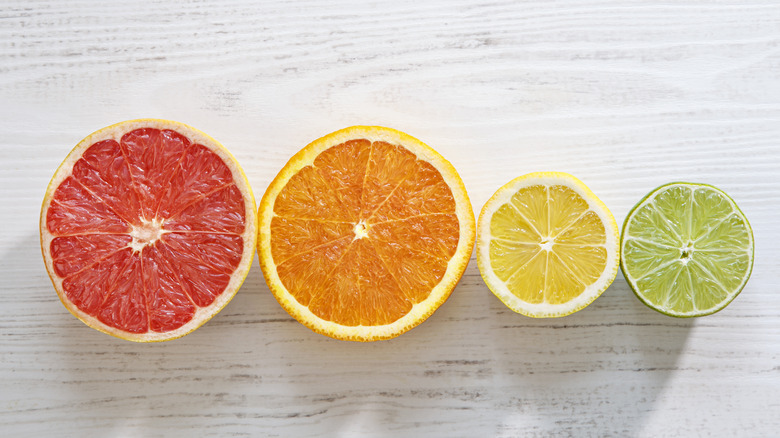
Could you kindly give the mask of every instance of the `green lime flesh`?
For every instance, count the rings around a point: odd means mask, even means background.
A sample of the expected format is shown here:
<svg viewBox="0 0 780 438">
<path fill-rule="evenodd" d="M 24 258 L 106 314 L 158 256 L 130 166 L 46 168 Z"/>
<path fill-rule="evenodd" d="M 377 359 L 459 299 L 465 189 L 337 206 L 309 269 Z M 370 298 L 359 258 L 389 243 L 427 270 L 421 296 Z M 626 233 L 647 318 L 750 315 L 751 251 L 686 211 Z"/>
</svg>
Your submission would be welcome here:
<svg viewBox="0 0 780 438">
<path fill-rule="evenodd" d="M 753 265 L 754 245 L 752 230 L 747 219 L 731 198 L 719 189 L 705 184 L 683 183 L 670 183 L 653 190 L 631 210 L 624 223 L 621 238 L 621 269 L 628 283 L 638 298 L 648 306 L 664 314 L 677 317 L 691 317 L 709 315 L 726 307 L 741 291 L 750 277 Z"/>
</svg>

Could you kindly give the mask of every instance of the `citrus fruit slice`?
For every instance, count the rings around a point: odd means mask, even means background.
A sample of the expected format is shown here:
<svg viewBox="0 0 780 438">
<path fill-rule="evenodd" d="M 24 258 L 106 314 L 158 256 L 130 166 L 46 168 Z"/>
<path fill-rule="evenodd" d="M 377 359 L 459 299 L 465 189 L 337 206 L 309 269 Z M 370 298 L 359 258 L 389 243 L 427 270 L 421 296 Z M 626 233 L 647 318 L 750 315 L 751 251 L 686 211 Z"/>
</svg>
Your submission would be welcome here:
<svg viewBox="0 0 780 438">
<path fill-rule="evenodd" d="M 624 222 L 621 240 L 622 257 L 621 268 L 625 278 L 637 297 L 648 306 L 669 316 L 682 317 L 704 316 L 722 310 L 738 295 L 748 281 L 752 270 L 754 249 L 752 230 L 747 219 L 731 198 L 719 189 L 705 184 L 681 183 L 670 183 L 657 188 L 640 201 L 630 212 Z"/>
<path fill-rule="evenodd" d="M 606 206 L 579 180 L 568 174 L 556 172 L 539 172 L 519 177 L 500 188 L 485 204 L 478 219 L 477 260 L 481 275 L 492 292 L 513 311 L 532 317 L 560 317 L 576 312 L 589 304 L 605 291 L 615 278 L 619 263 L 618 228 L 614 218 Z"/>
<path fill-rule="evenodd" d="M 421 141 L 393 129 L 371 126 L 354 126 L 333 133 L 314 141 L 292 157 L 269 186 L 261 201 L 258 249 L 261 267 L 269 287 L 281 305 L 296 319 L 316 332 L 342 340 L 371 341 L 395 337 L 418 325 L 434 312 L 448 297 L 466 268 L 474 244 L 474 216 L 463 182 L 449 162 Z"/>
<path fill-rule="evenodd" d="M 54 174 L 45 194 L 40 219 L 41 242 L 44 261 L 57 293 L 67 309 L 90 327 L 117 337 L 138 342 L 163 341 L 183 336 L 200 326 L 223 308 L 237 292 L 249 270 L 254 252 L 257 230 L 255 204 L 251 189 L 235 158 L 218 142 L 193 128 L 173 121 L 142 119 L 119 123 L 90 134 L 72 150 Z"/>
</svg>

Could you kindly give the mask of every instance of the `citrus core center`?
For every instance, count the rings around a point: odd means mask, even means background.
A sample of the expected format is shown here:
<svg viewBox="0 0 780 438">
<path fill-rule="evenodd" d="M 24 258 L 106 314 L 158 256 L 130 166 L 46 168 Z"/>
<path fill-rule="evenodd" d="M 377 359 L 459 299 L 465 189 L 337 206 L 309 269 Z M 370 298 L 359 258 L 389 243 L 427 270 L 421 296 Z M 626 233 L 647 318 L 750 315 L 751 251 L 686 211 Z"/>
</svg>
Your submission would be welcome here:
<svg viewBox="0 0 780 438">
<path fill-rule="evenodd" d="M 542 250 L 551 251 L 554 243 L 554 239 L 552 238 L 544 238 L 540 244 L 539 244 Z"/>
<path fill-rule="evenodd" d="M 690 261 L 692 257 L 694 252 L 694 248 L 692 247 L 692 243 L 689 243 L 689 244 L 681 248 L 680 261 L 681 259 L 682 263 L 686 264 Z"/>
<path fill-rule="evenodd" d="M 134 225 L 130 235 L 133 239 L 129 245 L 134 251 L 141 251 L 145 246 L 154 244 L 158 240 L 160 239 L 163 233 L 162 225 L 162 221 L 159 221 L 155 218 L 150 221 L 142 220 L 141 225 Z"/>
<path fill-rule="evenodd" d="M 354 231 L 355 235 L 355 239 L 359 239 L 367 236 L 368 234 L 368 227 L 366 223 L 362 220 L 356 224 L 353 231 Z"/>
</svg>

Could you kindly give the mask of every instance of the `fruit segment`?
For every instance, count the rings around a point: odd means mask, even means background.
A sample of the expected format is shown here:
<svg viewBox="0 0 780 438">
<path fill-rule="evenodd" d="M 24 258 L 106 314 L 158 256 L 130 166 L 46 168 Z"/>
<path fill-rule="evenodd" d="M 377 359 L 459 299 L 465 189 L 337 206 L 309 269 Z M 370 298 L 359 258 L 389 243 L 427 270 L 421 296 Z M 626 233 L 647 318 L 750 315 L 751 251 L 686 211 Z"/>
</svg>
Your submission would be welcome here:
<svg viewBox="0 0 780 438">
<path fill-rule="evenodd" d="M 606 230 L 602 219 L 593 211 L 586 211 L 578 219 L 560 232 L 554 239 L 558 245 L 584 246 L 595 245 L 603 245 L 606 241 Z"/>
<path fill-rule="evenodd" d="M 427 297 L 431 290 L 441 279 L 446 271 L 448 260 L 435 257 L 423 251 L 415 251 L 396 243 L 379 241 L 371 241 L 372 246 L 384 268 L 378 271 L 393 278 L 409 300 L 415 303 L 421 302 Z"/>
<path fill-rule="evenodd" d="M 574 299 L 584 292 L 585 288 L 597 280 L 604 265 L 596 266 L 599 270 L 595 272 L 584 269 L 579 265 L 588 264 L 579 259 L 587 259 L 587 257 L 583 257 L 578 254 L 563 254 L 559 251 L 556 250 L 547 252 L 547 265 L 545 275 L 545 301 L 554 305 L 564 304 Z"/>
<path fill-rule="evenodd" d="M 58 237 L 52 240 L 50 247 L 55 273 L 61 277 L 67 277 L 92 265 L 128 246 L 133 239 L 127 234 L 84 234 Z"/>
<path fill-rule="evenodd" d="M 130 254 L 119 264 L 122 268 L 119 275 L 107 284 L 106 293 L 100 306 L 96 311 L 96 318 L 108 326 L 119 328 L 131 333 L 143 333 L 149 331 L 148 298 L 143 280 L 140 254 Z M 118 253 L 126 256 L 126 251 Z"/>
<path fill-rule="evenodd" d="M 350 221 L 355 221 L 359 219 L 361 212 L 360 200 L 364 189 L 364 178 L 369 160 L 371 149 L 371 141 L 360 139 L 355 139 L 324 151 L 316 158 L 313 165 L 331 190 L 327 192 L 333 197 L 323 199 L 324 203 L 332 207 L 341 208 Z"/>
<path fill-rule="evenodd" d="M 538 304 L 545 302 L 547 288 L 545 282 L 545 276 L 547 271 L 548 255 L 547 251 L 540 251 L 526 263 L 519 266 L 515 266 L 514 272 L 505 282 L 506 286 L 519 298 L 527 303 Z"/>
<path fill-rule="evenodd" d="M 363 189 L 360 207 L 362 215 L 361 219 L 370 218 L 385 203 L 392 194 L 410 175 L 414 175 L 417 167 L 417 158 L 412 152 L 399 145 L 394 145 L 381 141 L 371 143 L 370 152 L 370 158 L 367 164 L 365 175 L 362 179 Z"/>
<path fill-rule="evenodd" d="M 122 150 L 126 158 L 133 188 L 137 193 L 141 202 L 142 217 L 150 219 L 155 216 L 156 210 L 163 193 L 167 188 L 172 175 L 190 145 L 189 139 L 178 133 L 170 130 L 162 130 L 151 128 L 139 128 L 131 131 L 122 136 L 121 143 Z"/>
<path fill-rule="evenodd" d="M 304 252 L 314 251 L 322 246 L 341 239 L 352 239 L 354 235 L 354 224 L 346 222 L 331 222 L 314 219 L 300 219 L 277 216 L 272 219 L 271 230 L 275 237 L 272 241 L 272 253 L 275 259 L 280 264 L 294 256 Z"/>
<path fill-rule="evenodd" d="M 404 290 L 398 278 L 388 273 L 386 263 L 382 260 L 372 243 L 365 239 L 361 239 L 358 247 L 360 251 L 357 255 L 360 261 L 358 290 L 360 291 L 360 325 L 383 325 L 392 323 L 408 313 L 414 304 L 421 302 L 420 294 L 414 294 L 409 290 Z"/>
<path fill-rule="evenodd" d="M 130 173 L 130 167 L 118 142 L 114 140 L 105 140 L 96 143 L 86 150 L 81 159 L 74 164 L 72 176 L 77 181 L 90 193 L 97 194 L 103 203 L 115 213 L 127 221 L 142 216 L 141 204 Z"/>
<path fill-rule="evenodd" d="M 142 282 L 146 298 L 146 310 L 152 331 L 161 332 L 172 330 L 182 326 L 192 318 L 196 310 L 196 306 L 181 285 L 181 280 L 176 272 L 176 268 L 170 264 L 169 257 L 155 245 L 143 249 L 142 259 Z"/>
<path fill-rule="evenodd" d="M 679 248 L 669 246 L 638 238 L 634 238 L 625 242 L 623 246 L 624 262 L 628 271 L 632 273 L 635 278 L 640 279 L 663 266 L 677 260 L 680 254 Z"/>
<path fill-rule="evenodd" d="M 495 238 L 490 241 L 490 257 L 492 261 L 493 271 L 501 281 L 507 282 L 512 276 L 541 252 L 539 245 L 530 243 L 521 243 Z"/>
<path fill-rule="evenodd" d="M 412 171 L 414 178 L 407 178 L 400 182 L 392 192 L 387 194 L 384 201 L 374 210 L 367 210 L 363 212 L 363 216 L 373 223 L 403 219 L 429 214 L 454 213 L 455 209 L 455 202 L 450 189 L 444 181 L 438 171 L 428 163 L 417 160 Z"/>
<path fill-rule="evenodd" d="M 187 295 L 194 304 L 199 307 L 206 307 L 212 305 L 217 297 L 225 290 L 231 279 L 231 275 L 220 272 L 208 265 L 203 263 L 196 259 L 179 257 L 177 253 L 172 252 L 170 248 L 166 246 L 158 246 L 158 250 L 164 255 L 171 264 L 176 262 L 177 273 L 182 287 Z"/>
<path fill-rule="evenodd" d="M 131 229 L 131 224 L 116 213 L 98 197 L 87 190 L 72 177 L 68 177 L 60 185 L 55 192 L 47 212 L 46 225 L 49 231 L 54 235 L 63 235 L 97 233 L 129 233 Z"/>
<path fill-rule="evenodd" d="M 497 211 L 494 213 L 490 222 L 490 228 L 491 236 L 496 239 L 501 239 L 509 242 L 538 244 L 542 241 L 542 236 L 530 220 L 520 213 L 517 208 L 513 207 L 510 202 L 499 207 Z"/>
<path fill-rule="evenodd" d="M 304 248 L 296 255 L 280 261 L 276 268 L 280 279 L 287 289 L 299 303 L 305 306 L 309 306 L 312 298 L 328 281 L 335 266 L 342 261 L 353 240 L 350 235 L 310 249 Z"/>
<path fill-rule="evenodd" d="M 586 201 L 572 189 L 568 187 L 560 185 L 554 185 L 548 188 L 548 200 L 550 228 L 549 232 L 551 236 L 557 236 L 556 239 L 560 240 L 561 233 L 569 229 L 578 229 L 582 227 L 577 222 L 581 219 L 584 214 L 588 213 L 589 207 Z M 598 241 L 593 243 L 603 243 L 603 238 Z M 599 223 L 601 231 L 604 227 Z"/>
<path fill-rule="evenodd" d="M 405 219 L 383 222 L 372 225 L 369 220 L 368 225 L 372 242 L 381 242 L 394 245 L 412 252 L 423 253 L 447 261 L 453 256 L 457 248 L 459 225 L 457 216 L 453 213 L 441 213 L 415 216 Z"/>
<path fill-rule="evenodd" d="M 111 292 L 122 284 L 129 282 L 134 283 L 139 277 L 139 258 L 129 247 L 111 254 L 107 257 L 98 260 L 90 265 L 88 269 L 79 270 L 64 278 L 62 286 L 67 297 L 80 309 L 91 315 L 96 315 L 105 305 L 108 297 Z"/>
<path fill-rule="evenodd" d="M 243 233 L 246 222 L 243 196 L 235 185 L 229 185 L 197 199 L 187 206 L 183 210 L 169 218 L 162 218 L 166 230 L 173 231 L 221 232 L 239 235 Z"/>
<path fill-rule="evenodd" d="M 277 197 L 274 204 L 274 213 L 279 216 L 300 219 L 317 219 L 333 221 L 358 222 L 361 210 L 360 200 L 363 193 L 363 186 L 372 144 L 366 140 L 353 140 L 333 147 L 318 155 L 312 165 L 306 166 L 293 175 Z"/>
<path fill-rule="evenodd" d="M 195 144 L 190 147 L 170 173 L 170 180 L 160 194 L 159 204 L 156 208 L 158 217 L 171 217 L 185 208 L 195 203 L 199 199 L 203 198 L 212 193 L 227 186 L 233 185 L 233 176 L 231 171 L 224 163 L 222 159 L 203 145 Z"/>
</svg>

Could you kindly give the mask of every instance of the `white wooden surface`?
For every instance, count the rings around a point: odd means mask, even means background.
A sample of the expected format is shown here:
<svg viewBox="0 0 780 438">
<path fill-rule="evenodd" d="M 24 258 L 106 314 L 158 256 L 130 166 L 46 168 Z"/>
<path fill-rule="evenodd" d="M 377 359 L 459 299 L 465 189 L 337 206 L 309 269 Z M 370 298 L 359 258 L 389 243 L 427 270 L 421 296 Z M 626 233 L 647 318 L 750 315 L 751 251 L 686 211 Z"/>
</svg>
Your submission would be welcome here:
<svg viewBox="0 0 780 438">
<path fill-rule="evenodd" d="M 780 428 L 780 221 L 780 8 L 775 1 L 649 1 L 327 2 L 244 2 L 240 1 L 134 2 L 4 0 L 0 5 L 0 275 L 0 436 L 641 436 L 778 436 Z M 558 320 L 533 320 L 507 311 L 482 283 L 474 259 L 452 296 L 426 323 L 394 340 L 363 345 L 336 341 L 313 333 L 287 315 L 269 293 L 256 262 L 242 290 L 223 312 L 190 336 L 165 344 L 139 345 L 114 339 L 84 326 L 62 307 L 45 273 L 39 250 L 37 220 L 45 186 L 59 163 L 82 137 L 107 124 L 138 117 L 169 118 L 191 124 L 223 142 L 243 164 L 258 198 L 287 159 L 308 141 L 351 124 L 381 124 L 406 131 L 435 147 L 459 169 L 477 212 L 495 189 L 514 177 L 531 171 L 560 170 L 579 176 L 611 208 L 619 223 L 646 191 L 671 180 L 705 181 L 729 192 L 752 222 L 756 240 L 754 275 L 741 295 L 725 311 L 698 320 L 677 320 L 650 311 L 633 296 L 621 275 L 601 298 L 580 313 Z"/>
</svg>

